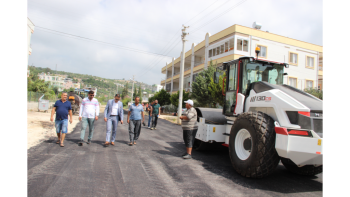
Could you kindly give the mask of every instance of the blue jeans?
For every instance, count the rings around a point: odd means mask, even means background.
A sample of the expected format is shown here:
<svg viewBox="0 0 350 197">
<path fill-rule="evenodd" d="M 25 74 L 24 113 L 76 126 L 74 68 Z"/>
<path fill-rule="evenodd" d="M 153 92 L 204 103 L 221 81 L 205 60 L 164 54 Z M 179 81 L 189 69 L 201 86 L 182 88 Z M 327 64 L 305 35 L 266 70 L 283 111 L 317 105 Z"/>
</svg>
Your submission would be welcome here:
<svg viewBox="0 0 350 197">
<path fill-rule="evenodd" d="M 88 140 L 92 140 L 94 128 L 94 124 L 95 118 L 88 118 L 82 117 L 82 127 L 81 134 L 80 138 L 83 140 L 84 140 L 86 128 L 89 123 L 89 133 Z"/>
<path fill-rule="evenodd" d="M 68 119 L 64 119 L 62 120 L 55 120 L 55 125 L 57 134 L 58 132 L 59 134 L 62 129 L 62 133 L 65 134 L 67 133 L 68 121 Z"/>
<path fill-rule="evenodd" d="M 114 142 L 116 137 L 116 133 L 118 124 L 118 116 L 110 116 L 110 118 L 108 118 L 107 123 L 106 141 L 107 142 Z M 111 129 L 112 131 L 112 138 L 110 141 Z"/>
<path fill-rule="evenodd" d="M 152 118 L 153 117 L 149 115 L 148 123 L 148 127 L 150 127 L 151 122 Z"/>
</svg>

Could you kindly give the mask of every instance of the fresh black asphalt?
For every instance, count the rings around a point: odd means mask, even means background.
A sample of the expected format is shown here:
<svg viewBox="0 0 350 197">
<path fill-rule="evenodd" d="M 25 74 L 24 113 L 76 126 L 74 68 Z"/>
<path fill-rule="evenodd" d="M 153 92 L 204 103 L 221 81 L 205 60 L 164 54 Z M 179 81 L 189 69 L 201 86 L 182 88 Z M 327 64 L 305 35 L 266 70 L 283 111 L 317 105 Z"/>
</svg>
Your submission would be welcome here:
<svg viewBox="0 0 350 197">
<path fill-rule="evenodd" d="M 28 196 L 32 197 L 45 196 L 131 196 L 308 196 L 322 196 L 322 174 L 310 177 L 291 174 L 281 163 L 271 176 L 261 179 L 250 179 L 242 177 L 233 170 L 229 158 L 228 151 L 193 151 L 193 160 L 185 160 L 180 157 L 185 151 L 181 127 L 162 119 L 158 120 L 157 130 L 150 130 L 142 126 L 140 138 L 135 146 L 127 146 L 129 139 L 125 115 L 123 125 L 119 124 L 115 146 L 104 147 L 106 124 L 103 120 L 103 114 L 101 114 L 99 120 L 95 122 L 95 129 L 92 143 L 88 145 L 78 146 L 81 124 L 80 122 L 72 133 L 67 135 L 64 148 L 56 144 L 56 140 L 48 140 L 28 150 Z"/>
</svg>

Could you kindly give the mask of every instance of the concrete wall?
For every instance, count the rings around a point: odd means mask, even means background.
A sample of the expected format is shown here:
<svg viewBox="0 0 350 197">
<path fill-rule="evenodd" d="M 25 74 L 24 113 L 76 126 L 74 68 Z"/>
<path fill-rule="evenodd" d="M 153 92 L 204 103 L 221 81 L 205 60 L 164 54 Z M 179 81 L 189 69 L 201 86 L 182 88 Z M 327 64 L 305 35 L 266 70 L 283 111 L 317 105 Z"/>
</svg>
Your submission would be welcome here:
<svg viewBox="0 0 350 197">
<path fill-rule="evenodd" d="M 36 111 L 38 110 L 38 102 L 27 102 L 27 108 L 28 112 L 29 110 Z M 49 102 L 49 109 L 53 108 L 51 107 L 56 103 L 54 102 Z"/>
</svg>

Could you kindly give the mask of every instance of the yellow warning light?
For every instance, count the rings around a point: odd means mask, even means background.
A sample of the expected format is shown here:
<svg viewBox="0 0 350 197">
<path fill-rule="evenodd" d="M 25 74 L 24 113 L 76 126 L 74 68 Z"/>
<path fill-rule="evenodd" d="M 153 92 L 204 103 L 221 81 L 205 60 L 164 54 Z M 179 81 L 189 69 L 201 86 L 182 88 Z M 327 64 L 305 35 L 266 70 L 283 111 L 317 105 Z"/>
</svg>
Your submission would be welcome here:
<svg viewBox="0 0 350 197">
<path fill-rule="evenodd" d="M 260 47 L 256 47 L 255 51 L 256 49 L 256 51 L 260 51 Z"/>
</svg>

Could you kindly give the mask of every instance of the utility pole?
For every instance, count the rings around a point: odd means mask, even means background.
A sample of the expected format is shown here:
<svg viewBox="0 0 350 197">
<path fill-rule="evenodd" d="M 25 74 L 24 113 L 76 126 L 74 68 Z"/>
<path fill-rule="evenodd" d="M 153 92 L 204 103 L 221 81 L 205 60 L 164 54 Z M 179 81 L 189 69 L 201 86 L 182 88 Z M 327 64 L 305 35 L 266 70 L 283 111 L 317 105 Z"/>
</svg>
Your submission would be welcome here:
<svg viewBox="0 0 350 197">
<path fill-rule="evenodd" d="M 133 103 L 133 97 L 134 83 L 134 76 L 136 75 L 133 75 L 133 79 L 132 80 L 133 80 L 132 91 L 131 99 L 131 103 Z M 129 79 L 131 80 L 131 78 Z"/>
<path fill-rule="evenodd" d="M 182 111 L 183 93 L 183 85 L 184 71 L 184 67 L 185 51 L 185 47 L 186 35 L 190 34 L 186 32 L 186 28 L 189 28 L 189 26 L 185 26 L 183 25 L 182 33 L 181 37 L 183 42 L 182 52 L 180 68 L 180 74 L 179 93 L 179 97 L 178 112 L 177 117 L 178 115 L 177 123 L 180 124 L 181 124 L 180 116 L 182 115 Z"/>
</svg>

